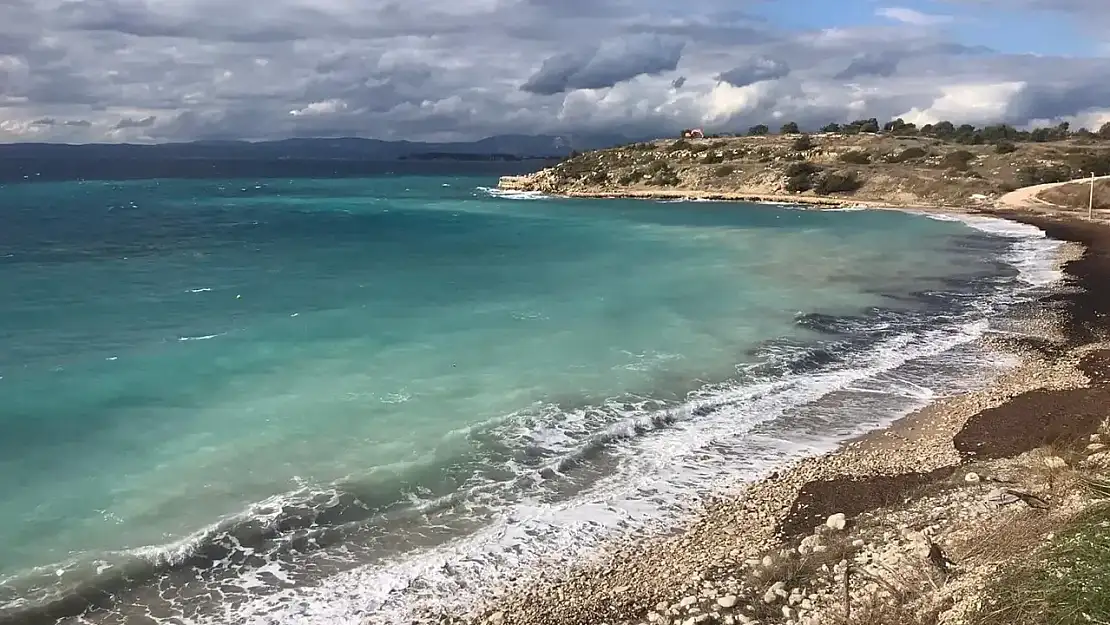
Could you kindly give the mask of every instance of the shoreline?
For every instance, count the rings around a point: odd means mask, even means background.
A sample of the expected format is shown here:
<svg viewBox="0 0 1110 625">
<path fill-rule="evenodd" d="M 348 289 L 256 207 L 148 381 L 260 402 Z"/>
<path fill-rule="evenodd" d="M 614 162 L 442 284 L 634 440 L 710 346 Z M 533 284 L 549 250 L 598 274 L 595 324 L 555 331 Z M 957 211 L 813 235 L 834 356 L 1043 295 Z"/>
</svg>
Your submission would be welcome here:
<svg viewBox="0 0 1110 625">
<path fill-rule="evenodd" d="M 727 495 L 715 497 L 700 511 L 672 532 L 618 538 L 555 576 L 533 579 L 503 593 L 489 594 L 478 612 L 468 615 L 426 614 L 428 623 L 517 623 L 521 625 L 559 625 L 584 622 L 637 623 L 655 606 L 689 593 L 691 576 L 707 577 L 701 570 L 733 567 L 812 529 L 832 514 L 861 515 L 901 499 L 922 486 L 947 479 L 953 472 L 980 457 L 1011 458 L 1045 443 L 1062 428 L 1038 422 L 1028 402 L 1077 393 L 1092 382 L 1087 355 L 1104 349 L 1098 329 L 1105 335 L 1106 300 L 1088 294 L 1110 268 L 1094 266 L 1110 247 L 1110 234 L 1103 226 L 1066 217 L 1058 219 L 1040 214 L 928 207 L 895 207 L 888 204 L 874 207 L 927 212 L 982 214 L 1040 228 L 1050 238 L 1063 242 L 1056 261 L 1066 274 L 1051 294 L 1039 298 L 1036 307 L 1055 305 L 1054 312 L 1034 315 L 1030 335 L 988 335 L 978 340 L 998 343 L 998 351 L 1020 356 L 1022 362 L 979 389 L 935 401 L 883 427 L 841 442 L 830 452 L 789 461 L 769 476 L 735 488 Z M 1090 431 L 1099 424 L 1089 409 L 1074 435 Z M 1005 443 L 991 445 L 991 437 Z"/>
<path fill-rule="evenodd" d="M 544 192 L 517 181 L 522 180 L 527 176 L 502 176 L 496 189 L 507 192 L 538 193 L 548 197 L 574 199 L 620 199 L 743 202 L 762 204 L 840 207 L 865 207 L 879 209 L 919 209 L 924 211 L 977 213 L 982 212 L 990 213 L 990 198 L 984 198 L 983 206 L 945 206 L 939 205 L 923 206 L 919 203 L 857 199 L 846 197 L 791 194 L 765 194 L 749 192 L 735 192 L 672 188 L 630 187 L 617 191 L 578 189 L 568 189 L 557 192 Z"/>
</svg>

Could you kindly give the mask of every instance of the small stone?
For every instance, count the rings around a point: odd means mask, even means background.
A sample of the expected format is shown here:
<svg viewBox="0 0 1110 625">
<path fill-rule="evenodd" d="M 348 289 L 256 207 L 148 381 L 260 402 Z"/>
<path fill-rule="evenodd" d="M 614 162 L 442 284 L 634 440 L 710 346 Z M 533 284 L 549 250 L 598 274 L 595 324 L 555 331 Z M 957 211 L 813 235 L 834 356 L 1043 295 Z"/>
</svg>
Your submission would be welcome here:
<svg viewBox="0 0 1110 625">
<path fill-rule="evenodd" d="M 717 598 L 716 603 L 722 608 L 728 609 L 733 607 L 737 604 L 738 600 L 737 596 L 732 594 Z"/>
<path fill-rule="evenodd" d="M 782 613 L 785 619 L 792 619 L 793 615 L 793 610 L 788 606 L 782 606 Z"/>
<path fill-rule="evenodd" d="M 488 621 L 490 624 L 495 625 L 503 622 L 504 618 L 504 613 L 500 611 L 495 612 L 489 616 Z"/>
<path fill-rule="evenodd" d="M 826 526 L 831 529 L 837 531 L 843 530 L 846 526 L 846 516 L 842 513 L 837 513 L 830 516 L 826 521 Z"/>
<path fill-rule="evenodd" d="M 1106 449 L 1108 445 L 1098 442 L 1089 444 L 1086 448 L 1087 453 L 1096 453 Z"/>
<path fill-rule="evenodd" d="M 776 602 L 777 598 L 776 593 L 772 590 L 768 590 L 763 597 L 763 601 L 768 604 L 772 604 Z"/>
<path fill-rule="evenodd" d="M 857 539 L 853 541 L 852 546 L 855 548 L 861 548 L 865 546 L 866 542 L 862 539 Z"/>
<path fill-rule="evenodd" d="M 1066 461 L 1062 458 L 1058 456 L 1048 456 L 1043 458 L 1043 462 L 1046 467 L 1050 469 L 1064 469 L 1067 465 Z"/>
<path fill-rule="evenodd" d="M 769 555 L 763 557 L 761 562 L 763 567 L 770 567 L 774 565 L 774 559 Z"/>
<path fill-rule="evenodd" d="M 972 484 L 976 484 L 981 482 L 981 479 L 978 473 L 972 472 L 968 472 L 964 477 L 965 482 Z"/>
<path fill-rule="evenodd" d="M 687 596 L 680 600 L 678 605 L 683 608 L 685 608 L 697 603 L 698 599 L 696 596 Z"/>
</svg>

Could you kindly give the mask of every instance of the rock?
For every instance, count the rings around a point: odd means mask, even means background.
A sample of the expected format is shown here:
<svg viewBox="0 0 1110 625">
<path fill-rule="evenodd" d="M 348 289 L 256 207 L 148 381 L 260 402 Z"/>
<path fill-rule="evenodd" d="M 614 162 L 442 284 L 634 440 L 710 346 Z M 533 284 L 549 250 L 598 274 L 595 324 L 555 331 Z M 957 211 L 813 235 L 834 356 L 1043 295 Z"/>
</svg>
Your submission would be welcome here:
<svg viewBox="0 0 1110 625">
<path fill-rule="evenodd" d="M 774 559 L 769 555 L 763 557 L 761 562 L 763 567 L 770 567 L 774 565 Z"/>
<path fill-rule="evenodd" d="M 1046 467 L 1050 469 L 1064 469 L 1067 465 L 1066 461 L 1062 458 L 1058 456 L 1048 456 L 1043 458 L 1043 462 Z"/>
<path fill-rule="evenodd" d="M 852 546 L 855 548 L 863 548 L 866 544 L 866 542 L 862 539 L 857 539 L 853 541 Z"/>
<path fill-rule="evenodd" d="M 1089 453 L 1097 453 L 1106 449 L 1108 445 L 1098 442 L 1087 445 L 1086 450 Z"/>
<path fill-rule="evenodd" d="M 504 620 L 504 613 L 500 611 L 495 612 L 489 616 L 488 621 L 491 625 L 496 625 L 502 623 Z"/>
<path fill-rule="evenodd" d="M 968 472 L 964 477 L 965 482 L 969 483 L 974 484 L 980 483 L 981 479 L 978 473 L 972 472 Z"/>
<path fill-rule="evenodd" d="M 737 596 L 732 594 L 717 598 L 716 603 L 722 608 L 728 609 L 733 607 L 737 604 L 738 600 Z"/>
<path fill-rule="evenodd" d="M 763 597 L 763 601 L 768 604 L 772 604 L 776 602 L 777 598 L 777 594 L 772 590 L 768 590 Z"/>
<path fill-rule="evenodd" d="M 846 526 L 846 516 L 842 513 L 837 513 L 830 516 L 826 521 L 826 526 L 835 531 L 842 531 Z"/>
<path fill-rule="evenodd" d="M 793 619 L 793 610 L 788 606 L 782 606 L 782 613 L 785 619 Z"/>
<path fill-rule="evenodd" d="M 695 604 L 699 599 L 695 596 L 688 596 L 679 601 L 679 607 L 686 608 Z"/>
<path fill-rule="evenodd" d="M 1097 433 L 1093 434 L 1091 434 L 1089 438 L 1089 442 L 1094 443 L 1102 442 L 1101 441 L 1102 439 L 1101 434 Z"/>
<path fill-rule="evenodd" d="M 1016 502 L 1020 499 L 1012 494 L 1006 493 L 1002 488 L 996 488 L 989 492 L 986 498 L 988 502 L 998 506 L 1002 506 L 1011 504 Z"/>
</svg>

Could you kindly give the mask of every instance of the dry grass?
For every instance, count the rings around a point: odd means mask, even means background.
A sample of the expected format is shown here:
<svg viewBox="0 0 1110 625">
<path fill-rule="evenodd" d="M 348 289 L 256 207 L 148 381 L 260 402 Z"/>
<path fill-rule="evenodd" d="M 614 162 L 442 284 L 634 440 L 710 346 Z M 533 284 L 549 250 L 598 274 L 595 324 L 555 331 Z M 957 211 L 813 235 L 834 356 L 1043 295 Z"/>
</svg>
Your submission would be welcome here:
<svg viewBox="0 0 1110 625">
<path fill-rule="evenodd" d="M 1110 623 L 1110 506 L 1099 505 L 1078 517 L 1044 549 L 1033 558 L 1022 558 L 1005 570 L 986 592 L 986 597 L 977 611 L 970 615 L 969 622 L 973 625 L 1105 625 Z"/>
<path fill-rule="evenodd" d="M 1040 199 L 1059 206 L 1079 210 L 1086 210 L 1090 201 L 1090 183 L 1074 183 L 1053 188 L 1043 192 L 1039 195 Z M 1110 180 L 1095 180 L 1094 209 L 1099 210 L 1110 209 Z"/>
</svg>

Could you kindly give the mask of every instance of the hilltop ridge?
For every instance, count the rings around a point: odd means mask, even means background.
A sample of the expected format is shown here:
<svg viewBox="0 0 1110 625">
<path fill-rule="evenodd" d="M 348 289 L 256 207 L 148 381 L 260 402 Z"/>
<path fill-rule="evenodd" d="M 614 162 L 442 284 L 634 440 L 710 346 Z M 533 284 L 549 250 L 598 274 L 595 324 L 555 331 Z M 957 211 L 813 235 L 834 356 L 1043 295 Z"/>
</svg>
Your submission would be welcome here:
<svg viewBox="0 0 1110 625">
<path fill-rule="evenodd" d="M 554 165 L 523 176 L 504 176 L 498 185 L 504 189 L 588 197 L 695 197 L 725 199 L 780 200 L 807 203 L 878 203 L 896 206 L 984 206 L 1005 193 L 1024 186 L 1110 173 L 1110 144 L 1092 134 L 1070 135 L 1065 132 L 1054 140 L 1024 142 L 958 143 L 950 138 L 863 132 L 854 134 L 824 132 L 812 135 L 796 134 L 664 139 L 575 154 Z"/>
</svg>

